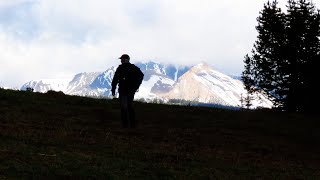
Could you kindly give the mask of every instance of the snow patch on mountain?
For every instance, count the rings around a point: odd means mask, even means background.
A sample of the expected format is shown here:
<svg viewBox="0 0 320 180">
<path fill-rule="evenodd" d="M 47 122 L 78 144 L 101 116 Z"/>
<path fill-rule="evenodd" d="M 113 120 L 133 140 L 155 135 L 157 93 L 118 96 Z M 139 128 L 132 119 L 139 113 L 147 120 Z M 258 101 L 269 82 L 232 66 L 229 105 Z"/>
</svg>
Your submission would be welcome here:
<svg viewBox="0 0 320 180">
<path fill-rule="evenodd" d="M 242 106 L 241 102 L 241 98 L 247 95 L 247 93 L 241 81 L 232 78 L 224 74 L 213 69 L 205 63 L 202 63 L 195 66 L 182 76 L 178 80 L 174 85 L 171 91 L 161 96 L 167 100 L 167 101 L 171 99 L 178 99 L 203 103 L 218 104 L 229 106 L 235 106 L 239 107 Z M 254 100 L 253 106 L 257 107 L 259 106 L 266 107 L 272 107 L 272 102 L 261 96 L 258 102 Z"/>
<path fill-rule="evenodd" d="M 192 67 L 184 66 L 177 66 L 170 64 L 164 64 L 153 62 L 148 62 L 146 63 L 137 63 L 136 65 L 144 72 L 147 79 L 148 79 L 149 76 L 147 75 L 153 74 L 158 75 L 162 75 L 168 78 L 174 80 L 172 81 L 177 81 L 177 79 L 191 68 Z"/>
<path fill-rule="evenodd" d="M 247 93 L 242 82 L 238 78 L 236 79 L 226 75 L 214 69 L 204 62 L 192 67 L 163 64 L 152 62 L 148 62 L 146 63 L 137 63 L 136 65 L 141 69 L 144 74 L 144 79 L 138 91 L 135 96 L 135 99 L 142 99 L 148 102 L 157 99 L 167 102 L 172 99 L 177 99 L 202 103 L 211 104 L 218 104 L 228 106 L 234 106 L 238 107 L 243 106 L 241 99 L 245 98 Z M 20 89 L 24 90 L 28 87 L 33 88 L 35 92 L 41 92 L 45 93 L 49 90 L 61 91 L 66 94 L 83 96 L 106 97 L 111 97 L 111 87 L 112 79 L 117 67 L 111 67 L 103 72 L 78 73 L 71 79 L 50 79 L 31 81 L 23 85 Z M 264 107 L 271 108 L 273 104 L 263 93 L 255 93 L 255 100 L 252 101 L 253 107 Z"/>
<path fill-rule="evenodd" d="M 95 96 L 97 95 L 97 92 L 91 90 L 90 86 L 92 83 L 97 77 L 97 76 L 101 74 L 102 73 L 96 72 L 92 72 L 88 73 L 84 72 L 85 73 L 80 73 L 74 76 L 74 77 L 69 83 L 67 88 L 65 92 L 66 94 L 75 95 Z"/>
<path fill-rule="evenodd" d="M 153 99 L 158 98 L 158 94 L 168 91 L 168 87 L 170 89 L 175 82 L 171 79 L 163 76 L 153 75 L 152 75 L 147 79 L 149 80 L 144 80 L 141 85 L 138 92 L 136 93 L 135 98 L 136 99 L 144 99 L 147 101 L 149 101 Z"/>
<path fill-rule="evenodd" d="M 29 82 L 24 84 L 21 88 L 21 90 L 26 90 L 26 88 L 30 87 L 34 89 L 35 92 L 40 92 L 44 93 L 50 90 L 59 91 L 65 92 L 68 86 L 70 79 L 43 79 L 41 80 L 37 80 L 29 81 Z"/>
</svg>

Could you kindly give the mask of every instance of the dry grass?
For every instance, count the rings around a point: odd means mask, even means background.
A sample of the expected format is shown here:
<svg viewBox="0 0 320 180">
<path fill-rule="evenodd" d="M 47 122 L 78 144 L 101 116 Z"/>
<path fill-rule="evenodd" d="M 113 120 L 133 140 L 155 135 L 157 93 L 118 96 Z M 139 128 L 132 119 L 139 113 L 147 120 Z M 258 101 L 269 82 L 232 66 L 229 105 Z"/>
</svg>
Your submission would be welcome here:
<svg viewBox="0 0 320 180">
<path fill-rule="evenodd" d="M 320 179 L 320 124 L 318 115 L 292 114 L 281 112 L 237 111 L 210 108 L 196 107 L 174 106 L 140 103 L 135 104 L 138 122 L 138 129 L 124 129 L 120 128 L 119 106 L 116 100 L 93 99 L 66 95 L 55 93 L 44 94 L 6 90 L 0 90 L 0 179 L 26 179 L 31 178 L 36 179 L 51 178 L 86 179 L 90 178 L 97 179 Z"/>
</svg>

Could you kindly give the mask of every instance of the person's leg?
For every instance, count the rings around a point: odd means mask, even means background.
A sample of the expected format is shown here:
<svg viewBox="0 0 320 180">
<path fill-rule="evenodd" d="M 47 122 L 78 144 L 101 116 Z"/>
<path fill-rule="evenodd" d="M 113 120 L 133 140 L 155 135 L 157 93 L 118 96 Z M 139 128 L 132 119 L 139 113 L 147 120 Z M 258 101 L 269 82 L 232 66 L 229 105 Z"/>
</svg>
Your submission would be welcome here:
<svg viewBox="0 0 320 180">
<path fill-rule="evenodd" d="M 126 128 L 128 127 L 129 119 L 128 101 L 128 96 L 120 95 L 119 97 L 121 109 L 121 115 L 122 127 Z"/>
<path fill-rule="evenodd" d="M 128 99 L 127 103 L 128 105 L 129 121 L 129 127 L 134 128 L 136 127 L 135 114 L 135 112 L 133 106 L 134 95 L 129 95 L 127 99 Z"/>
</svg>

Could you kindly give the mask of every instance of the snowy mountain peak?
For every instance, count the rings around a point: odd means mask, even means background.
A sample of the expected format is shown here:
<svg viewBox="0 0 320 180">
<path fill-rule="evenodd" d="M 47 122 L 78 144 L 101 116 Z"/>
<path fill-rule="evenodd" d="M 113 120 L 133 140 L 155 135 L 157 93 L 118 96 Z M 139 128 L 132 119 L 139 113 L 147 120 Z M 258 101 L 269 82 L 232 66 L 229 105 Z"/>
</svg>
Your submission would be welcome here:
<svg viewBox="0 0 320 180">
<path fill-rule="evenodd" d="M 192 67 L 189 71 L 179 78 L 179 80 L 174 85 L 170 92 L 163 95 L 164 99 L 180 99 L 204 103 L 208 103 L 219 104 L 229 106 L 241 106 L 241 98 L 247 94 L 243 84 L 241 81 L 232 78 L 220 72 L 213 69 L 208 65 L 204 63 L 202 63 Z M 258 102 L 254 102 L 254 105 L 258 106 L 267 107 L 271 107 L 272 103 L 266 99 L 263 99 L 262 103 Z"/>
<path fill-rule="evenodd" d="M 22 86 L 21 88 L 22 90 L 26 90 L 27 87 L 31 87 L 38 92 L 46 92 L 50 90 L 61 91 L 66 91 L 68 84 L 70 80 L 68 79 L 43 79 L 41 80 L 36 80 L 30 81 Z"/>
<path fill-rule="evenodd" d="M 194 70 L 199 69 L 212 69 L 212 67 L 210 67 L 207 63 L 203 62 L 200 63 L 192 67 L 192 69 L 196 69 Z"/>
<path fill-rule="evenodd" d="M 145 80 L 148 80 L 151 76 L 152 75 L 159 75 L 164 76 L 174 81 L 175 81 L 182 75 L 190 69 L 190 67 L 186 66 L 177 66 L 170 64 L 162 64 L 151 61 L 147 63 L 138 63 L 134 64 L 136 65 L 144 72 L 145 76 Z"/>
<path fill-rule="evenodd" d="M 232 81 L 237 80 L 233 78 L 214 69 L 209 65 L 206 63 L 201 63 L 191 68 L 189 72 L 192 73 L 193 73 L 198 76 L 211 76 L 221 81 Z"/>
<path fill-rule="evenodd" d="M 90 73 L 83 72 L 85 73 L 80 73 L 75 75 L 73 79 L 69 82 L 67 89 L 65 92 L 65 93 L 75 95 L 81 95 L 81 93 L 84 89 L 88 88 L 88 87 L 96 78 L 99 74 L 102 74 L 99 72 L 88 72 Z"/>
<path fill-rule="evenodd" d="M 155 99 L 161 99 L 165 101 L 172 99 L 178 99 L 203 103 L 216 104 L 231 106 L 241 106 L 241 98 L 245 97 L 246 93 L 243 83 L 239 80 L 226 75 L 216 70 L 215 70 L 206 63 L 201 63 L 192 67 L 182 66 L 178 66 L 167 64 L 163 64 L 152 62 L 146 63 L 135 63 L 141 69 L 145 76 L 138 93 L 136 93 L 135 99 L 143 99 L 147 101 L 151 101 Z M 111 96 L 111 85 L 112 79 L 117 67 L 109 67 L 106 71 L 102 72 L 80 73 L 75 75 L 72 80 L 45 80 L 31 81 L 23 85 L 21 89 L 24 90 L 28 87 L 32 88 L 37 92 L 46 92 L 49 90 L 62 91 L 66 94 L 85 96 L 93 96 L 97 97 L 106 96 Z M 260 100 L 253 102 L 254 107 L 260 106 L 263 107 L 272 107 L 272 103 L 264 96 L 260 93 L 255 96 Z"/>
</svg>

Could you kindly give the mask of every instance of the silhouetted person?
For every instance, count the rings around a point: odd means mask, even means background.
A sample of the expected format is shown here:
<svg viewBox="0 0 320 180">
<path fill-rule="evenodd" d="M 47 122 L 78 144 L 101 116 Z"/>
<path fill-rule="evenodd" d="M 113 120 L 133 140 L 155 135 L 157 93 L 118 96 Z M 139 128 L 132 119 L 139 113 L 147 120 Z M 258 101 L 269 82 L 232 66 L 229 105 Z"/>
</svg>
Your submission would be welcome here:
<svg viewBox="0 0 320 180">
<path fill-rule="evenodd" d="M 128 127 L 133 129 L 136 125 L 135 116 L 135 112 L 133 108 L 133 102 L 135 93 L 137 92 L 142 82 L 144 75 L 138 67 L 133 64 L 130 63 L 130 59 L 129 55 L 125 54 L 124 54 L 118 59 L 121 59 L 121 65 L 118 66 L 114 75 L 112 82 L 112 95 L 115 96 L 115 91 L 118 84 L 119 99 L 120 101 L 121 110 L 121 114 L 122 126 L 126 128 Z"/>
</svg>

